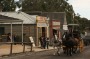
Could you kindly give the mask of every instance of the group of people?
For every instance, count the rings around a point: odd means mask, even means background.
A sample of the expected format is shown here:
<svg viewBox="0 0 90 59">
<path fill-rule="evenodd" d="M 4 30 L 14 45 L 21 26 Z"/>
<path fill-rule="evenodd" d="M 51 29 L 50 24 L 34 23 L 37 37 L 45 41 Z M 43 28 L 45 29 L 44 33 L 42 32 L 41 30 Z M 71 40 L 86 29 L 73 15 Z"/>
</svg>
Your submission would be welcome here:
<svg viewBox="0 0 90 59">
<path fill-rule="evenodd" d="M 16 36 L 14 35 L 13 34 L 11 38 L 11 33 L 8 33 L 7 36 L 7 42 L 12 42 L 10 41 L 15 42 L 16 40 Z"/>
<path fill-rule="evenodd" d="M 40 39 L 40 44 L 42 49 L 45 49 L 47 47 L 48 50 L 49 42 L 49 38 L 45 37 L 46 36 L 42 36 L 38 39 Z"/>
</svg>

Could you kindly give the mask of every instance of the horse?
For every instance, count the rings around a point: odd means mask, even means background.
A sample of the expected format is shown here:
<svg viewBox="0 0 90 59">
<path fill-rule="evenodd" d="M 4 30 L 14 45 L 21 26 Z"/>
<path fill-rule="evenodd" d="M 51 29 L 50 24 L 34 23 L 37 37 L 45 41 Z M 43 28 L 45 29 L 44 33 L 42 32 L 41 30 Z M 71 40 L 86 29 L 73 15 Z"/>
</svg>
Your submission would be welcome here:
<svg viewBox="0 0 90 59">
<path fill-rule="evenodd" d="M 65 41 L 66 51 L 67 56 L 69 54 L 71 56 L 73 52 L 74 47 L 76 44 L 76 43 L 73 38 L 69 38 L 71 39 L 68 39 Z"/>
<path fill-rule="evenodd" d="M 75 38 L 75 39 L 77 42 L 77 46 L 75 46 L 76 49 L 79 48 L 79 52 L 82 52 L 83 51 L 84 43 L 82 39 L 80 38 Z"/>
<path fill-rule="evenodd" d="M 70 33 L 65 33 L 65 36 L 62 42 L 64 43 L 62 44 L 66 47 L 63 47 L 64 54 L 65 52 L 68 56 L 68 53 L 71 57 L 72 55 L 72 53 L 77 51 L 77 48 L 74 46 L 78 46 L 78 40 L 76 40 L 73 36 L 72 37 Z"/>
<path fill-rule="evenodd" d="M 56 55 L 56 54 L 60 55 L 60 51 L 62 43 L 62 40 L 61 40 L 57 39 L 59 40 L 54 40 L 53 43 L 54 51 L 54 55 Z"/>
<path fill-rule="evenodd" d="M 65 46 L 63 49 L 63 50 L 68 56 L 68 53 L 71 57 L 73 53 L 77 53 L 79 47 L 79 52 L 82 52 L 83 50 L 83 48 L 84 44 L 82 39 L 81 38 L 69 36 L 67 35 L 65 39 L 62 41 L 64 46 Z"/>
</svg>

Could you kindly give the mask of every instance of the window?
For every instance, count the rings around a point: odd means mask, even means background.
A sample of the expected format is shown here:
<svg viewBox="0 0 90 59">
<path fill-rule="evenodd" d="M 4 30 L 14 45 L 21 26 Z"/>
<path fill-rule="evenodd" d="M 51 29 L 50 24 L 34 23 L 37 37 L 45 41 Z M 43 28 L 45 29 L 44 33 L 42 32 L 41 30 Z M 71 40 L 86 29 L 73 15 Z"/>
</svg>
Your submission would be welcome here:
<svg viewBox="0 0 90 59">
<path fill-rule="evenodd" d="M 4 27 L 0 27 L 0 35 L 6 34 L 5 33 L 5 28 Z"/>
</svg>

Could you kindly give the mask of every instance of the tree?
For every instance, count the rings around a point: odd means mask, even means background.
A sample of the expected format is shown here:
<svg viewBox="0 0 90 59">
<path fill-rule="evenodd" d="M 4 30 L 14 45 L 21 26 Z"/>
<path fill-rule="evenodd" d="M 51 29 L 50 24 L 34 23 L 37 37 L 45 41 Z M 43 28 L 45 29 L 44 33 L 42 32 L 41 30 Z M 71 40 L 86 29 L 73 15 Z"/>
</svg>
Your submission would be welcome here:
<svg viewBox="0 0 90 59">
<path fill-rule="evenodd" d="M 0 3 L 2 7 L 2 11 L 14 11 L 15 10 L 16 4 L 15 5 L 14 0 L 0 0 Z"/>
<path fill-rule="evenodd" d="M 52 12 L 56 11 L 57 12 L 62 12 L 60 11 L 64 12 L 65 11 L 65 7 L 68 5 L 70 5 L 65 1 L 67 0 L 24 0 L 22 5 L 23 7 L 23 11 L 39 11 Z M 27 9 L 27 7 L 28 7 L 28 8 Z"/>
<path fill-rule="evenodd" d="M 72 20 L 73 16 L 72 16 L 74 12 L 72 5 L 68 5 L 70 4 L 67 2 L 69 0 L 24 0 L 22 4 L 22 11 L 26 12 L 31 11 L 36 11 L 49 12 L 66 12 L 66 17 L 68 21 L 68 23 L 72 23 Z"/>
</svg>

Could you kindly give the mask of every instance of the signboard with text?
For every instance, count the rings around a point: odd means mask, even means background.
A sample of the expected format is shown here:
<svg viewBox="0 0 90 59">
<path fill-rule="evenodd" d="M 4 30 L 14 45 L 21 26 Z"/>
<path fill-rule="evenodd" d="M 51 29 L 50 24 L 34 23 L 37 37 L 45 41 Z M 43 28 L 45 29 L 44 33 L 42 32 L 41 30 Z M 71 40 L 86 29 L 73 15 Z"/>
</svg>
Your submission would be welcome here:
<svg viewBox="0 0 90 59">
<path fill-rule="evenodd" d="M 29 37 L 31 44 L 32 42 L 33 47 L 35 47 L 35 44 L 32 36 L 30 37 Z"/>
<path fill-rule="evenodd" d="M 60 21 L 52 21 L 53 30 L 54 29 L 60 29 Z"/>
<path fill-rule="evenodd" d="M 47 18 L 42 16 L 37 16 L 36 20 L 37 22 L 37 27 L 47 27 Z"/>
</svg>

